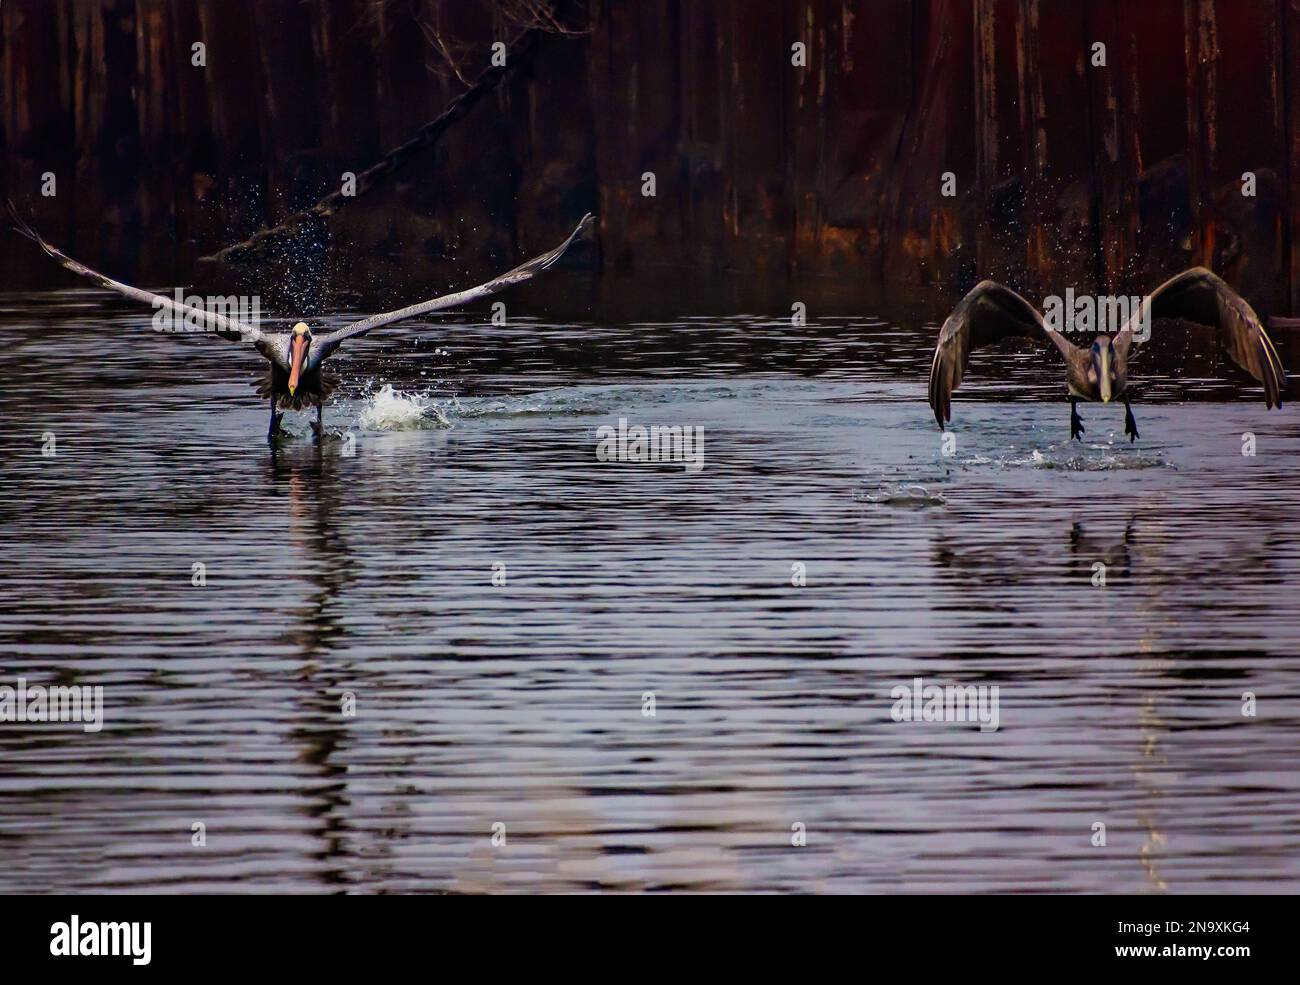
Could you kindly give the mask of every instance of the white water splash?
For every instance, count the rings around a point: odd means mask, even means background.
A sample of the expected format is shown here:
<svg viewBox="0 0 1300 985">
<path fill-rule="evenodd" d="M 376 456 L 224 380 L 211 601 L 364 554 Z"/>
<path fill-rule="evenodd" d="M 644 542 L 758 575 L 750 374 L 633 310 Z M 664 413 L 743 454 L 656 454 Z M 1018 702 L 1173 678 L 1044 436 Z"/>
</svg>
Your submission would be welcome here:
<svg viewBox="0 0 1300 985">
<path fill-rule="evenodd" d="M 1047 455 L 1035 449 L 1026 457 L 1004 459 L 999 463 L 1002 468 L 1028 466 L 1037 469 L 1089 472 L 1094 471 L 1120 471 L 1156 468 L 1177 468 L 1164 457 L 1159 449 L 1145 450 L 1134 450 L 1121 446 L 1094 445 L 1088 446 L 1057 448 L 1049 447 Z"/>
<path fill-rule="evenodd" d="M 866 492 L 854 496 L 874 504 L 905 508 L 922 508 L 947 504 L 943 493 L 928 490 L 922 485 L 915 483 L 882 482 L 875 492 Z"/>
<path fill-rule="evenodd" d="M 380 390 L 369 397 L 358 418 L 359 424 L 369 430 L 388 431 L 428 428 L 448 428 L 451 424 L 439 407 L 426 396 L 419 394 L 409 394 L 395 390 L 391 384 L 385 384 Z"/>
</svg>

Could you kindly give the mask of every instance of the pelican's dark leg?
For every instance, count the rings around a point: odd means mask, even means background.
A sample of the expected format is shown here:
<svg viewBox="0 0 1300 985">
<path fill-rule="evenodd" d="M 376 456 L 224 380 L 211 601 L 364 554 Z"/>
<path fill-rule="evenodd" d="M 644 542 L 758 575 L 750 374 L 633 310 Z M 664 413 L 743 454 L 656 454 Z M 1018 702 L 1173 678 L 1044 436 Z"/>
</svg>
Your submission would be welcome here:
<svg viewBox="0 0 1300 985">
<path fill-rule="evenodd" d="M 322 402 L 317 401 L 316 406 L 316 419 L 312 426 L 315 441 L 319 443 L 322 437 L 323 431 L 323 409 Z"/>
<path fill-rule="evenodd" d="M 1130 438 L 1131 443 L 1135 441 L 1139 436 L 1135 420 L 1127 394 L 1124 399 L 1126 409 L 1125 432 Z"/>
<path fill-rule="evenodd" d="M 1077 439 L 1081 441 L 1085 428 L 1077 412 L 1077 402 L 1072 396 L 1070 400 L 1071 408 L 1071 440 Z"/>
<path fill-rule="evenodd" d="M 269 444 L 273 444 L 278 427 L 281 415 L 276 413 L 276 397 L 273 393 L 270 399 L 270 419 L 268 427 L 267 438 Z"/>
</svg>

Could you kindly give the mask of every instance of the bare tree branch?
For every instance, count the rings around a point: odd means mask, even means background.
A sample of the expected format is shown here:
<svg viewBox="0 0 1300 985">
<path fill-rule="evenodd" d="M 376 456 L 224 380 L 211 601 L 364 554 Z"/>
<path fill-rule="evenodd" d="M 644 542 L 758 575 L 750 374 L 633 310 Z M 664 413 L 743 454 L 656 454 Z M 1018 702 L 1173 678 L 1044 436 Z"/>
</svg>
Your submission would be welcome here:
<svg viewBox="0 0 1300 985">
<path fill-rule="evenodd" d="M 508 73 L 526 60 L 542 35 L 580 36 L 590 32 L 590 13 L 585 0 L 497 0 L 498 11 L 504 22 L 518 27 L 521 33 L 508 45 L 505 65 L 492 65 L 472 82 L 466 79 L 450 46 L 444 42 L 436 27 L 415 18 L 431 43 L 440 53 L 457 77 L 467 88 L 448 104 L 441 115 L 421 128 L 405 143 L 390 152 L 378 162 L 357 175 L 352 195 L 346 197 L 340 188 L 323 197 L 308 209 L 290 216 L 275 227 L 259 231 L 249 238 L 201 259 L 206 261 L 243 262 L 249 260 L 255 250 L 295 236 L 370 191 L 378 180 L 395 172 L 419 152 L 434 144 L 447 129 L 462 118 L 488 93 L 494 90 Z M 385 4 L 397 0 L 375 0 L 371 15 L 378 16 Z M 563 18 L 556 12 L 562 7 L 566 12 Z"/>
<path fill-rule="evenodd" d="M 337 212 L 350 201 L 359 198 L 372 189 L 377 179 L 387 176 L 404 166 L 411 158 L 437 141 L 447 129 L 464 117 L 485 95 L 494 90 L 508 73 L 526 61 L 543 32 L 526 30 L 509 47 L 505 65 L 493 66 L 483 72 L 471 86 L 451 101 L 437 118 L 419 129 L 408 141 L 390 152 L 376 164 L 357 174 L 353 196 L 345 196 L 340 188 L 325 196 L 307 210 L 294 214 L 275 227 L 259 231 L 246 240 L 227 247 L 202 259 L 235 263 L 249 260 L 254 250 L 294 236 L 305 227 Z"/>
</svg>

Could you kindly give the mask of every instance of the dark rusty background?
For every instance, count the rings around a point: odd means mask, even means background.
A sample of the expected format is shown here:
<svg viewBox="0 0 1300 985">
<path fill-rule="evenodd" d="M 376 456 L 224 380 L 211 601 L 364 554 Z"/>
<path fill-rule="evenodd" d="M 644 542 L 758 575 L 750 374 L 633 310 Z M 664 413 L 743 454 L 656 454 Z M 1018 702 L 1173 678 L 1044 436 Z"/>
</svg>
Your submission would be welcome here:
<svg viewBox="0 0 1300 985">
<path fill-rule="evenodd" d="M 636 280 L 711 278 L 768 286 L 815 278 L 854 298 L 949 295 L 988 275 L 1035 293 L 1064 287 L 1136 293 L 1193 262 L 1224 272 L 1264 314 L 1296 310 L 1300 259 L 1290 240 L 1300 221 L 1300 0 L 590 0 L 588 34 L 544 37 L 530 62 L 403 171 L 329 220 L 328 282 L 333 289 L 448 284 L 553 245 L 588 208 L 600 214 L 600 250 L 587 252 L 606 294 Z M 193 280 L 197 259 L 307 205 L 399 144 L 464 89 L 420 25 L 453 42 L 470 79 L 488 66 L 489 45 L 513 32 L 491 0 L 6 0 L 0 8 L 0 185 L 53 241 L 104 272 L 154 283 Z M 69 283 L 35 251 L 9 237 L 0 286 Z M 41 172 L 57 173 L 59 196 L 39 197 Z M 808 68 L 790 66 L 792 42 L 808 44 Z M 657 173 L 658 197 L 641 197 L 642 172 Z M 1258 174 L 1258 197 L 1241 196 L 1242 172 Z M 1089 46 L 1107 44 L 1107 68 L 1089 65 Z M 207 68 L 190 66 L 190 45 L 207 44 Z M 958 197 L 940 196 L 942 172 L 955 173 Z"/>
</svg>

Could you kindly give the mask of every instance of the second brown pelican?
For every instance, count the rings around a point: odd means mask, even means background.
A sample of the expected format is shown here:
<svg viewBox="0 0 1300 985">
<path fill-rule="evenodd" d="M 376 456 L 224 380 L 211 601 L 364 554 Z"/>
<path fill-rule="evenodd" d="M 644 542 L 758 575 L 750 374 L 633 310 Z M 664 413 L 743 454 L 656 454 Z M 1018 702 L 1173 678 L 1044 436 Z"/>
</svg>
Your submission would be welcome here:
<svg viewBox="0 0 1300 985">
<path fill-rule="evenodd" d="M 1071 406 L 1071 438 L 1081 438 L 1084 428 L 1077 411 L 1077 400 L 1104 402 L 1122 398 L 1126 408 L 1125 432 L 1132 442 L 1139 437 L 1128 395 L 1128 364 L 1132 342 L 1144 340 L 1133 331 L 1138 325 L 1150 326 L 1155 319 L 1177 319 L 1214 327 L 1219 343 L 1235 363 L 1263 384 L 1267 408 L 1281 407 L 1287 379 L 1275 347 L 1251 306 L 1210 270 L 1196 266 L 1170 279 L 1141 301 L 1141 306 L 1115 334 L 1097 334 L 1087 347 L 1078 347 L 1045 323 L 1041 313 L 1016 292 L 989 279 L 978 284 L 961 301 L 942 325 L 934 352 L 929 381 L 929 402 L 941 430 L 951 418 L 951 396 L 963 380 L 971 351 L 1012 336 L 1028 337 L 1052 345 L 1065 360 L 1067 390 Z"/>
<path fill-rule="evenodd" d="M 297 322 L 289 332 L 269 332 L 226 315 L 182 304 L 178 301 L 118 282 L 66 256 L 39 236 L 17 213 L 11 202 L 8 209 L 18 232 L 32 240 L 63 267 L 108 289 L 167 312 L 191 325 L 206 328 L 221 338 L 250 344 L 270 363 L 269 374 L 259 389 L 259 395 L 271 399 L 267 442 L 273 442 L 283 410 L 316 409 L 313 431 L 318 441 L 321 436 L 323 402 L 337 386 L 337 378 L 322 371 L 323 363 L 346 340 L 358 337 L 380 326 L 466 303 L 528 281 L 557 262 L 574 242 L 594 225 L 594 217 L 588 213 L 566 240 L 556 248 L 478 286 L 355 321 L 330 332 L 314 333 L 306 322 Z"/>
</svg>

